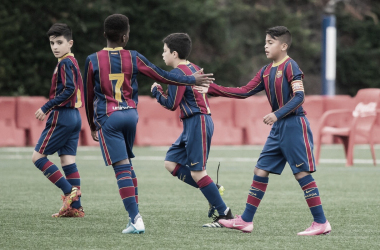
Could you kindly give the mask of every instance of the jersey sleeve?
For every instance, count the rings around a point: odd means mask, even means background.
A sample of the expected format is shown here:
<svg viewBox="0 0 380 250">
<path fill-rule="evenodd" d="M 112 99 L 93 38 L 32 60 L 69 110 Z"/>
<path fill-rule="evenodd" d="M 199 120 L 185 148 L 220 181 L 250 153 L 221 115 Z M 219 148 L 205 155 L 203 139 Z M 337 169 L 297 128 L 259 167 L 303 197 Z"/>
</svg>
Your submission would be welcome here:
<svg viewBox="0 0 380 250">
<path fill-rule="evenodd" d="M 292 87 L 293 97 L 282 107 L 276 111 L 274 113 L 278 119 L 280 119 L 284 117 L 290 113 L 294 111 L 300 106 L 301 106 L 304 101 L 305 97 L 303 84 L 303 80 L 304 76 L 303 73 L 296 62 L 294 60 L 290 60 L 288 64 L 286 65 L 285 74 L 286 78 L 291 86 Z"/>
<path fill-rule="evenodd" d="M 84 85 L 84 98 L 86 113 L 87 119 L 90 127 L 92 131 L 96 131 L 96 126 L 94 122 L 94 106 L 93 102 L 94 102 L 95 93 L 94 89 L 95 85 L 93 67 L 90 57 L 87 57 L 85 64 Z"/>
<path fill-rule="evenodd" d="M 52 99 L 47 102 L 46 104 L 41 107 L 41 110 L 46 114 L 56 107 L 65 105 L 67 102 L 75 93 L 76 88 L 75 75 L 79 74 L 79 72 L 76 72 L 76 68 L 70 60 L 64 60 L 59 64 L 58 69 L 60 72 L 60 79 L 63 85 L 63 90 L 59 93 Z"/>
<path fill-rule="evenodd" d="M 263 90 L 264 90 L 264 85 L 262 75 L 264 69 L 261 69 L 250 82 L 246 85 L 242 87 L 225 87 L 218 85 L 214 83 L 210 84 L 210 86 L 207 93 L 213 96 L 220 96 L 239 99 L 244 99 L 257 93 Z"/>
<path fill-rule="evenodd" d="M 138 71 L 143 74 L 151 78 L 156 81 L 166 84 L 178 85 L 179 86 L 194 85 L 196 81 L 194 76 L 177 75 L 177 74 L 170 73 L 156 66 L 150 62 L 142 55 L 137 52 L 136 53 L 136 62 Z"/>
<path fill-rule="evenodd" d="M 168 88 L 168 92 L 169 93 L 165 94 L 161 86 L 157 86 L 153 89 L 152 94 L 157 100 L 157 102 L 167 109 L 173 111 L 177 109 L 179 105 L 186 90 L 186 86 L 181 86 L 169 85 Z M 174 69 L 170 72 L 172 73 L 180 75 L 184 75 L 182 71 L 177 69 Z"/>
</svg>

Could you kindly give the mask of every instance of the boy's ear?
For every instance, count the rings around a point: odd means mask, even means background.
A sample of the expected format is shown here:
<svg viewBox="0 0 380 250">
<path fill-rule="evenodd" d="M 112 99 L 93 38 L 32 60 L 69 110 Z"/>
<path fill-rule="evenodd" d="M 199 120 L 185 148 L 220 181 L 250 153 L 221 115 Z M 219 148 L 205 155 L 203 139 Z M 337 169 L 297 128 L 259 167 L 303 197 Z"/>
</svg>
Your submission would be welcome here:
<svg viewBox="0 0 380 250">
<path fill-rule="evenodd" d="M 72 40 L 71 40 L 67 43 L 69 43 L 70 49 L 73 45 L 74 41 Z"/>
<path fill-rule="evenodd" d="M 104 31 L 103 36 L 107 39 L 106 33 Z"/>
<path fill-rule="evenodd" d="M 287 51 L 288 48 L 288 44 L 284 43 L 281 45 L 281 50 L 283 51 Z"/>
</svg>

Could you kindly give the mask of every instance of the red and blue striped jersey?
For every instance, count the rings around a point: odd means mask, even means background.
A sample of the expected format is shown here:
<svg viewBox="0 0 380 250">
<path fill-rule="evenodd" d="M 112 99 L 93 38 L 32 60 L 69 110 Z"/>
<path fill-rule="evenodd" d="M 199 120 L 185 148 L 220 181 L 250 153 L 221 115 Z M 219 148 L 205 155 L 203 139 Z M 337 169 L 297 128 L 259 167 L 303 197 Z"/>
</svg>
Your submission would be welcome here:
<svg viewBox="0 0 380 250">
<path fill-rule="evenodd" d="M 303 73 L 300 69 L 298 65 L 294 60 L 287 56 L 281 61 L 275 64 L 273 63 L 264 66 L 248 84 L 242 87 L 235 88 L 219 86 L 213 83 L 209 86 L 208 94 L 215 96 L 221 96 L 233 98 L 243 99 L 253 95 L 263 90 L 265 90 L 268 99 L 274 113 L 278 119 L 280 119 L 290 114 L 298 115 L 302 115 L 306 114 L 301 105 L 304 101 Z"/>
<path fill-rule="evenodd" d="M 181 86 L 169 85 L 168 87 L 167 94 L 165 94 L 161 86 L 158 86 L 153 89 L 152 94 L 163 107 L 172 111 L 176 110 L 179 106 L 181 111 L 180 118 L 182 119 L 190 117 L 196 114 L 211 114 L 207 97 L 205 94 L 202 94 L 197 91 L 193 89 L 193 86 Z M 181 63 L 174 69 L 170 72 L 175 74 L 186 75 L 191 75 L 201 69 L 197 66 L 187 61 L 186 63 Z"/>
<path fill-rule="evenodd" d="M 78 108 L 82 107 L 83 93 L 83 82 L 79 66 L 77 61 L 72 53 L 69 53 L 64 56 L 58 59 L 58 63 L 54 71 L 52 78 L 52 83 L 51 88 L 49 94 L 49 101 L 40 108 L 46 114 L 53 109 L 60 107 L 74 108 Z"/>
<path fill-rule="evenodd" d="M 84 85 L 85 93 L 85 102 L 87 117 L 90 127 L 93 131 L 100 129 L 102 125 L 113 112 L 120 110 L 132 108 L 136 108 L 138 103 L 138 90 L 137 75 L 139 72 L 161 83 L 179 85 L 190 85 L 195 84 L 195 76 L 183 76 L 170 73 L 161 69 L 150 62 L 142 55 L 133 50 L 125 50 L 120 47 L 118 48 L 106 48 L 87 57 L 85 65 Z"/>
</svg>

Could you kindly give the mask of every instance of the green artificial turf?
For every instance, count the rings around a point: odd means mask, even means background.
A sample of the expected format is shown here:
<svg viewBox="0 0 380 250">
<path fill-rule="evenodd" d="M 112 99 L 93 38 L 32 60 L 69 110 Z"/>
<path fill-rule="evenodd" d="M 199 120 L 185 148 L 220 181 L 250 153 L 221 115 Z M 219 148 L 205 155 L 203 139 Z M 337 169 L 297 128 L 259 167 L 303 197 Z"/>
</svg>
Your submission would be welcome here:
<svg viewBox="0 0 380 250">
<path fill-rule="evenodd" d="M 0 249 L 380 249 L 380 167 L 371 165 L 371 156 L 368 146 L 355 147 L 355 158 L 359 163 L 350 168 L 345 167 L 343 150 L 341 145 L 322 147 L 322 162 L 313 175 L 319 188 L 325 214 L 332 226 L 332 234 L 325 236 L 301 237 L 296 234 L 310 226 L 312 218 L 300 188 L 287 165 L 281 176 L 271 175 L 268 188 L 254 219 L 254 231 L 250 234 L 223 228 L 202 228 L 202 224 L 212 221 L 207 216 L 208 204 L 201 192 L 171 176 L 162 165 L 167 147 L 134 148 L 136 158 L 132 161 L 138 178 L 140 211 L 146 227 L 146 233 L 141 235 L 126 235 L 120 234 L 129 220 L 118 193 L 118 189 L 112 167 L 105 167 L 99 148 L 78 148 L 77 163 L 81 177 L 82 203 L 86 213 L 85 218 L 51 218 L 51 214 L 57 212 L 61 205 L 60 197 L 61 191 L 48 181 L 31 162 L 32 148 L 0 148 Z M 232 210 L 233 214 L 241 214 L 244 210 L 247 196 L 252 180 L 254 167 L 262 146 L 234 147 L 225 147 L 212 147 L 207 167 L 208 174 L 216 182 L 216 171 L 219 160 L 221 162 L 219 181 L 226 189 L 223 199 Z M 59 165 L 59 158 L 55 155 L 48 158 Z M 375 152 L 380 156 L 380 151 L 378 147 Z"/>
</svg>

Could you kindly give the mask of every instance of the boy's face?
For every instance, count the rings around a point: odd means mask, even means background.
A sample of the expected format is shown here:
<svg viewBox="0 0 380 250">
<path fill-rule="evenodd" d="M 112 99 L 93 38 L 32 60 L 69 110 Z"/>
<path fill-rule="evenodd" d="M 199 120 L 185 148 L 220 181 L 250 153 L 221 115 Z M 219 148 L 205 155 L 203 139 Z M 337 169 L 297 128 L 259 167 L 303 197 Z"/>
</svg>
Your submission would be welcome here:
<svg viewBox="0 0 380 250">
<path fill-rule="evenodd" d="M 166 43 L 165 42 L 163 49 L 163 54 L 162 52 L 163 59 L 165 63 L 167 66 L 171 66 L 174 67 L 173 63 L 174 65 L 175 55 L 176 54 L 173 50 L 173 53 L 170 53 L 170 49 L 168 48 Z"/>
<path fill-rule="evenodd" d="M 277 60 L 275 59 L 280 59 L 284 52 L 286 53 L 287 45 L 288 44 L 282 43 L 279 39 L 275 38 L 277 39 L 272 38 L 268 33 L 266 36 L 265 44 L 264 49 L 265 47 L 265 52 L 268 59 Z"/>
<path fill-rule="evenodd" d="M 71 52 L 71 48 L 73 45 L 73 40 L 67 41 L 67 39 L 62 36 L 57 36 L 59 37 L 54 36 L 50 36 L 49 38 L 50 42 L 50 45 L 53 53 L 56 58 L 59 58 L 65 55 L 66 54 Z"/>
</svg>

